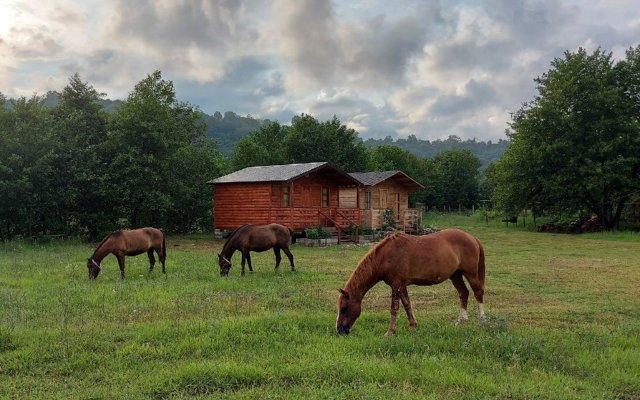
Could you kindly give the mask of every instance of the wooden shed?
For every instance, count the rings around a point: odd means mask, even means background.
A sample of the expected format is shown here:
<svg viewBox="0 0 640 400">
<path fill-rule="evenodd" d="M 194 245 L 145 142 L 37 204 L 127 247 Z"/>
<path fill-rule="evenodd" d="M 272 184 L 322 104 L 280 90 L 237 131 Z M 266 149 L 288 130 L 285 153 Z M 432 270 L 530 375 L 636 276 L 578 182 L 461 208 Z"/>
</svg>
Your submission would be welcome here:
<svg viewBox="0 0 640 400">
<path fill-rule="evenodd" d="M 358 207 L 361 211 L 361 225 L 379 230 L 384 223 L 383 216 L 386 208 L 393 210 L 397 228 L 409 232 L 421 225 L 421 210 L 409 207 L 409 194 L 423 188 L 423 186 L 401 171 L 381 171 L 379 172 L 358 172 L 349 174 L 361 184 L 357 188 L 349 189 L 339 193 L 350 201 L 357 201 Z"/>
<path fill-rule="evenodd" d="M 319 226 L 344 228 L 351 225 L 356 226 L 360 225 L 360 212 L 355 201 L 341 200 L 340 191 L 345 190 L 355 193 L 356 201 L 358 196 L 357 187 L 360 182 L 348 174 L 326 162 L 251 167 L 246 168 L 208 182 L 213 185 L 214 199 L 214 229 L 234 229 L 245 223 L 259 224 L 280 223 L 297 232 L 301 232 L 308 228 Z"/>
</svg>

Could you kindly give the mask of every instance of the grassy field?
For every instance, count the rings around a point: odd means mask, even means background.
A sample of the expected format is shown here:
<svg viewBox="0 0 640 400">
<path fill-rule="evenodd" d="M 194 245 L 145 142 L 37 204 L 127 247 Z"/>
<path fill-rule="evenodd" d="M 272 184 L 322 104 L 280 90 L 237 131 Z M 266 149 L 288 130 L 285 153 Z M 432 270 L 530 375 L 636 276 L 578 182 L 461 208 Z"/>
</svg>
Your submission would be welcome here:
<svg viewBox="0 0 640 400">
<path fill-rule="evenodd" d="M 158 270 L 148 275 L 145 255 L 127 259 L 127 279 L 121 282 L 114 257 L 105 258 L 103 272 L 95 282 L 88 282 L 85 264 L 94 247 L 79 243 L 52 243 L 35 246 L 18 243 L 0 244 L 0 398 L 69 399 L 162 399 L 245 398 L 466 399 L 489 398 L 532 399 L 640 399 L 640 237 L 630 234 L 606 234 L 583 236 L 540 234 L 471 218 L 433 217 L 434 226 L 463 225 L 485 243 L 487 257 L 487 282 L 485 303 L 489 321 L 481 325 L 473 318 L 464 326 L 455 326 L 458 310 L 457 293 L 449 282 L 434 287 L 409 287 L 419 325 L 417 332 L 409 332 L 405 314 L 400 314 L 397 336 L 384 338 L 388 323 L 389 289 L 382 282 L 365 297 L 363 313 L 348 337 L 334 334 L 336 289 L 341 286 L 369 247 L 361 246 L 293 249 L 299 271 L 292 273 L 285 258 L 280 272 L 273 272 L 273 253 L 253 255 L 255 273 L 240 277 L 237 254 L 229 278 L 220 278 L 214 256 L 223 244 L 203 236 L 168 238 L 168 275 Z M 475 317 L 476 303 L 470 300 L 470 315 Z"/>
</svg>

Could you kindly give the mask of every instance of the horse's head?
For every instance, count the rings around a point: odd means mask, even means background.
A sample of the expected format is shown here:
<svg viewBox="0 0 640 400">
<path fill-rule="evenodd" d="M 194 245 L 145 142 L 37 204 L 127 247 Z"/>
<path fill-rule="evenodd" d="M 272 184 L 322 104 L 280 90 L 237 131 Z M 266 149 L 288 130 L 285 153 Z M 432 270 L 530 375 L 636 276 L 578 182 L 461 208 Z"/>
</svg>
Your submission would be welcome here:
<svg viewBox="0 0 640 400">
<path fill-rule="evenodd" d="M 230 260 L 229 260 L 221 254 L 218 254 L 218 262 L 220 269 L 220 275 L 223 276 L 227 276 L 232 265 L 231 264 Z"/>
<path fill-rule="evenodd" d="M 339 296 L 337 305 L 338 309 L 338 313 L 336 321 L 336 329 L 339 334 L 349 334 L 351 327 L 359 316 L 361 312 L 361 302 L 355 299 L 346 291 L 342 289 L 338 289 L 341 294 Z"/>
<path fill-rule="evenodd" d="M 87 262 L 87 265 L 89 277 L 90 280 L 95 279 L 96 279 L 99 274 L 101 270 L 100 266 L 93 258 L 89 258 Z"/>
</svg>

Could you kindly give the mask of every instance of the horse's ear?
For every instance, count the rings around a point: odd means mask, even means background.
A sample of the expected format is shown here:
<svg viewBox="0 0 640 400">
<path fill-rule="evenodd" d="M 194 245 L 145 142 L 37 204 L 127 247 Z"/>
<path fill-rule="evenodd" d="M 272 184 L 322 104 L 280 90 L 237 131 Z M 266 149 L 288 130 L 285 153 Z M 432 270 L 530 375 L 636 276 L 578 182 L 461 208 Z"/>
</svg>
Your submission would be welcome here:
<svg viewBox="0 0 640 400">
<path fill-rule="evenodd" d="M 342 289 L 338 289 L 339 292 L 344 295 L 347 300 L 349 300 L 349 293 L 346 291 Z"/>
</svg>

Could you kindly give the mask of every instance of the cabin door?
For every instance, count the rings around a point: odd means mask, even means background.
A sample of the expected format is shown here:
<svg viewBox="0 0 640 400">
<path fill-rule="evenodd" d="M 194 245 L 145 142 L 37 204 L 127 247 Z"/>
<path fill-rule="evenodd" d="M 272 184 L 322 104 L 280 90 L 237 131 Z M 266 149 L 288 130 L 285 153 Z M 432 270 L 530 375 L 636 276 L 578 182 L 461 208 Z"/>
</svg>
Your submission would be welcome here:
<svg viewBox="0 0 640 400">
<path fill-rule="evenodd" d="M 311 188 L 307 185 L 304 185 L 302 189 L 302 207 L 307 208 L 312 206 Z"/>
<path fill-rule="evenodd" d="M 381 188 L 380 193 L 380 209 L 384 209 L 388 208 L 388 190 L 382 190 Z"/>
</svg>

